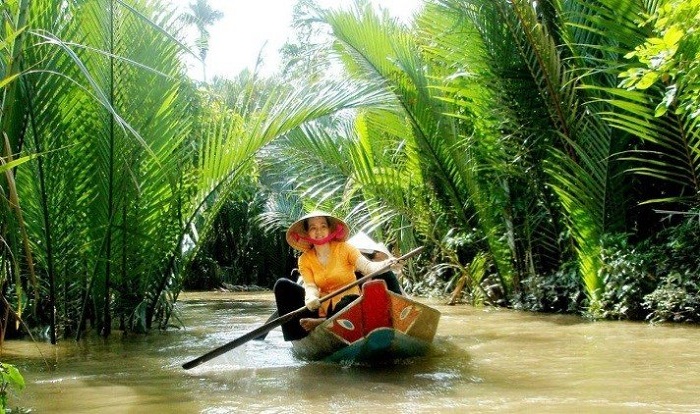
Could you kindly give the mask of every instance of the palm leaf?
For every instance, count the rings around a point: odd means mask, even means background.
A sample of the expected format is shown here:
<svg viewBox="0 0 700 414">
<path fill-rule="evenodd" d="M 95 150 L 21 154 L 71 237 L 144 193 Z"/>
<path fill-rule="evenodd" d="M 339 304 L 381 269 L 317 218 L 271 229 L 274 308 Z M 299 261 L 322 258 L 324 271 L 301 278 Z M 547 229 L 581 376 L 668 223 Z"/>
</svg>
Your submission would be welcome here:
<svg viewBox="0 0 700 414">
<path fill-rule="evenodd" d="M 443 212 L 450 212 L 452 224 L 458 227 L 471 228 L 475 222 L 482 229 L 494 254 L 500 271 L 507 281 L 511 276 L 510 260 L 503 253 L 499 240 L 499 228 L 493 216 L 497 211 L 489 207 L 483 190 L 475 173 L 478 169 L 470 147 L 466 152 L 462 134 L 469 134 L 470 126 L 457 124 L 453 119 L 444 115 L 450 110 L 441 100 L 441 94 L 433 87 L 432 74 L 426 71 L 426 64 L 420 57 L 420 53 L 409 32 L 391 20 L 383 20 L 372 12 L 370 7 L 357 8 L 352 12 L 328 12 L 322 16 L 332 26 L 349 71 L 357 76 L 371 80 L 379 85 L 385 85 L 394 95 L 401 108 L 401 113 L 412 129 L 407 141 L 410 152 L 416 151 L 421 162 L 413 165 L 420 167 L 421 172 L 414 175 L 434 184 L 439 191 L 436 196 L 443 205 Z M 475 211 L 479 219 L 472 222 Z"/>
</svg>

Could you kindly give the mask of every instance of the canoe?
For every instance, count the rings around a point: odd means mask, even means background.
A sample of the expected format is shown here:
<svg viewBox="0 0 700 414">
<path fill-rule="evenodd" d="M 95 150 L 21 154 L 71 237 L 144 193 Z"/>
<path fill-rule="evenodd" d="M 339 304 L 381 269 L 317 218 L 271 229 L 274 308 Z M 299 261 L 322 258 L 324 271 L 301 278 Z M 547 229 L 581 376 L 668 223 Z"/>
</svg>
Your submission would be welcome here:
<svg viewBox="0 0 700 414">
<path fill-rule="evenodd" d="M 292 341 L 292 352 L 299 359 L 330 362 L 346 364 L 388 362 L 425 355 L 429 350 L 437 329 L 440 316 L 440 312 L 435 309 L 407 297 L 388 291 L 384 280 L 372 280 L 363 284 L 360 297 L 318 326 L 306 337 L 300 340 Z"/>
</svg>

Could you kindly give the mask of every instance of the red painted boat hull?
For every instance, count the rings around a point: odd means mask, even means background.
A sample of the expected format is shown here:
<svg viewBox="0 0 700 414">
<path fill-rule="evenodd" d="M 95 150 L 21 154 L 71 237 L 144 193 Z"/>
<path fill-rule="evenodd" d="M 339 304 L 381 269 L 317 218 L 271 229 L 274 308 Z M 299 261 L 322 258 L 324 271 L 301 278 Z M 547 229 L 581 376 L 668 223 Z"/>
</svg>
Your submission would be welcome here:
<svg viewBox="0 0 700 414">
<path fill-rule="evenodd" d="M 294 355 L 302 359 L 347 363 L 370 362 L 387 362 L 424 355 L 428 352 L 438 326 L 440 312 L 428 306 L 404 296 L 388 291 L 384 280 L 374 280 L 365 283 L 362 288 L 362 295 L 335 315 L 320 325 L 305 338 L 292 342 Z"/>
</svg>

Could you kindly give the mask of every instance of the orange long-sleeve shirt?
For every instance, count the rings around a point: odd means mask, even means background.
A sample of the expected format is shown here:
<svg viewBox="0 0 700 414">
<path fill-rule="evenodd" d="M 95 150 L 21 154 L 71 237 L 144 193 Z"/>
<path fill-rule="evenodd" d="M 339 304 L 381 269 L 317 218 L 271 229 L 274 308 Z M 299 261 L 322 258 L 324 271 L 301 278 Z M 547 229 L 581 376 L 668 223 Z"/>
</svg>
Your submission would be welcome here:
<svg viewBox="0 0 700 414">
<path fill-rule="evenodd" d="M 305 284 L 313 284 L 317 286 L 321 297 L 333 292 L 355 281 L 355 266 L 360 253 L 358 249 L 351 245 L 345 242 L 332 241 L 329 246 L 331 251 L 329 257 L 328 263 L 324 266 L 319 260 L 315 249 L 308 250 L 301 255 L 298 260 L 298 269 L 301 274 Z M 332 303 L 334 307 L 342 297 L 351 294 L 360 294 L 359 287 L 355 286 L 339 295 L 333 297 L 330 301 L 324 302 L 319 310 L 320 316 L 326 316 L 330 303 Z"/>
</svg>

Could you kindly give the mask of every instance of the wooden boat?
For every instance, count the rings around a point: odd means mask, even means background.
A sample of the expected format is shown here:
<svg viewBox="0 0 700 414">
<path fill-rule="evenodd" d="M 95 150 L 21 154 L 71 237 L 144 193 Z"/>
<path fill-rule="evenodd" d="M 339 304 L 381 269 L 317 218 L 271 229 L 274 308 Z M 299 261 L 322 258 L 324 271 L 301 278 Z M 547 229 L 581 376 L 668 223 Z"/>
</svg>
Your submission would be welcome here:
<svg viewBox="0 0 700 414">
<path fill-rule="evenodd" d="M 292 342 L 294 355 L 299 358 L 309 360 L 317 360 L 347 364 L 371 362 L 387 362 L 424 355 L 429 350 L 439 322 L 440 312 L 428 306 L 401 295 L 388 291 L 384 280 L 372 280 L 364 283 L 360 297 L 314 329 L 306 338 Z"/>
</svg>

